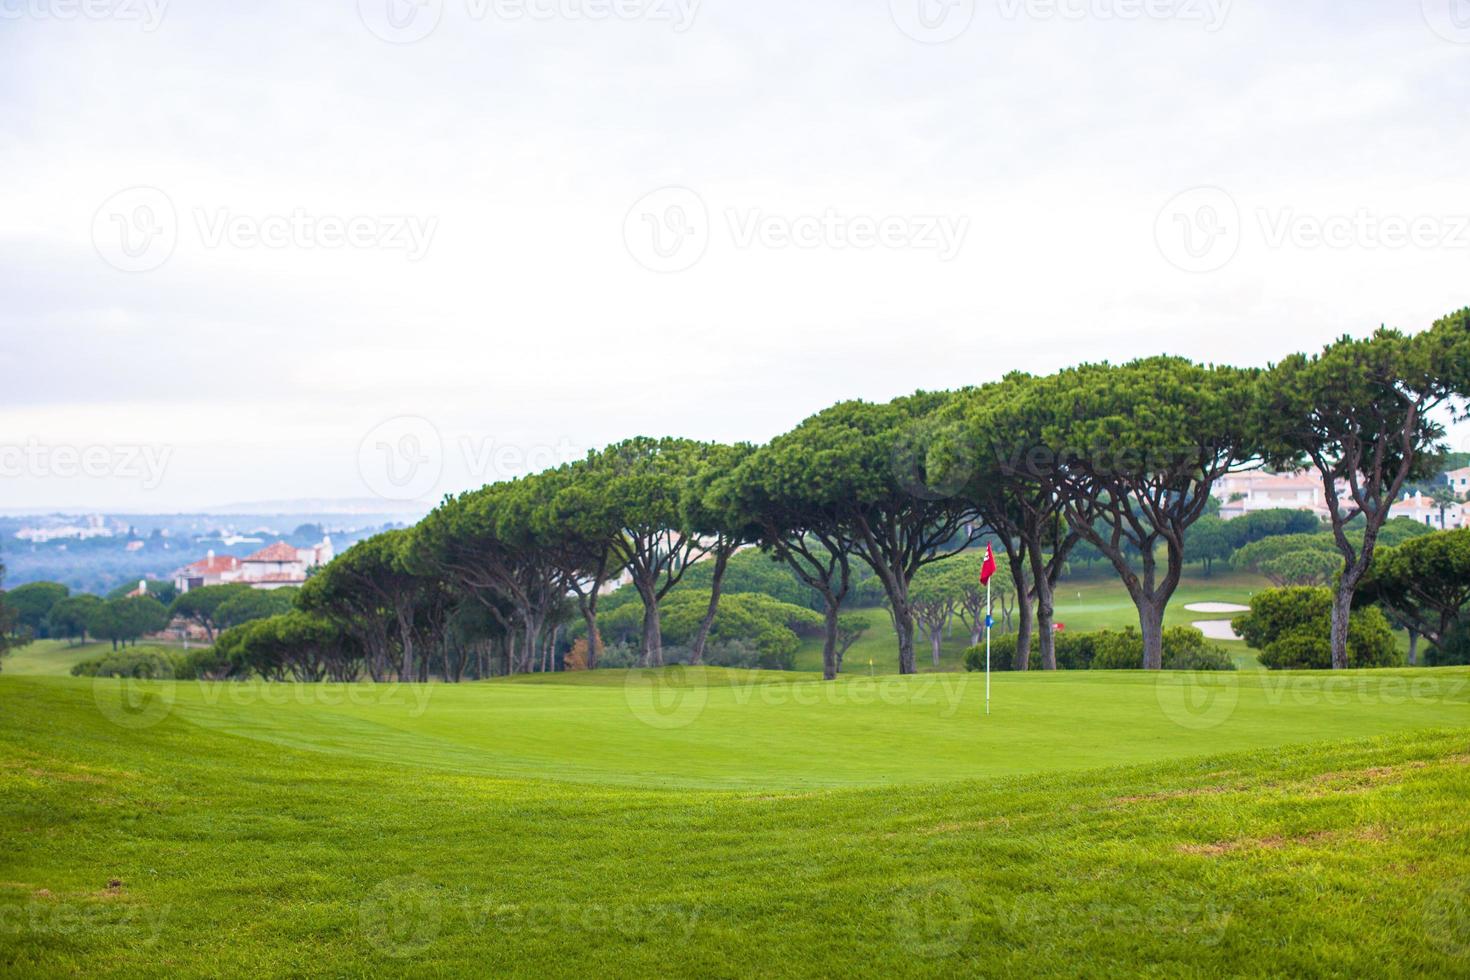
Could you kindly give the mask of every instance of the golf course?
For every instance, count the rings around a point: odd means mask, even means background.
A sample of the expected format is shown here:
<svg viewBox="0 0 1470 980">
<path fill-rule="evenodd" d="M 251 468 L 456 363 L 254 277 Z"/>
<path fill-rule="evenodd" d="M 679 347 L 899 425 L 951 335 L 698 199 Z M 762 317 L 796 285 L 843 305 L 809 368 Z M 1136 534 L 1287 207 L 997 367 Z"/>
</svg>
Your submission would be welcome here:
<svg viewBox="0 0 1470 980">
<path fill-rule="evenodd" d="M 816 674 L 686 668 L 539 675 L 461 685 L 316 685 L 71 678 L 62 645 L 17 659 L 0 682 L 0 972 L 39 975 L 233 974 L 260 973 L 570 976 L 617 969 L 642 975 L 1196 975 L 1201 973 L 1461 976 L 1470 965 L 1470 669 L 1332 672 L 1074 672 L 995 675 L 988 717 L 983 674 L 849 676 L 824 685 Z"/>
<path fill-rule="evenodd" d="M 1438 378 L 1419 397 L 1431 409 L 1470 362 L 1470 309 L 1411 339 L 1383 331 L 1298 378 L 1299 360 L 1272 374 L 1159 358 L 1006 379 L 980 388 L 835 404 L 760 447 L 635 436 L 562 466 L 447 497 L 416 524 L 383 528 L 337 555 L 280 541 L 221 567 L 212 550 L 174 576 L 96 595 L 31 581 L 0 596 L 0 976 L 939 977 L 1468 976 L 1470 961 L 1470 533 L 1388 516 L 1411 467 L 1402 447 L 1442 435 L 1390 385 L 1364 429 L 1354 401 L 1337 436 L 1268 433 L 1269 423 L 1318 416 L 1274 402 L 1386 359 L 1399 375 Z M 1325 514 L 1267 506 L 1228 520 L 1214 485 L 1288 436 L 1320 454 L 1366 433 L 1383 444 L 1350 512 L 1336 496 Z M 1040 472 L 970 451 L 999 426 Z M 1093 448 L 1070 452 L 1068 428 Z"/>
</svg>

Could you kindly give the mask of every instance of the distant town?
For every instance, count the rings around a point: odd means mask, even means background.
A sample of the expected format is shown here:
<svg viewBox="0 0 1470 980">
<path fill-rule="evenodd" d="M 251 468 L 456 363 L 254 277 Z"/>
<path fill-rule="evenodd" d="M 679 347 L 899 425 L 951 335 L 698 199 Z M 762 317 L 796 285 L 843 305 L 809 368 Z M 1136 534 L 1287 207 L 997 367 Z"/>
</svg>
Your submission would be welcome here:
<svg viewBox="0 0 1470 980">
<path fill-rule="evenodd" d="M 123 515 L 95 513 L 0 516 L 0 555 L 7 567 L 7 585 L 12 587 L 35 581 L 57 581 L 77 591 L 102 594 L 143 581 L 172 584 L 181 592 L 193 585 L 240 581 L 267 589 L 304 583 L 308 569 L 324 564 L 351 544 L 382 531 L 405 526 L 403 514 L 351 514 L 305 513 L 270 515 Z"/>
</svg>

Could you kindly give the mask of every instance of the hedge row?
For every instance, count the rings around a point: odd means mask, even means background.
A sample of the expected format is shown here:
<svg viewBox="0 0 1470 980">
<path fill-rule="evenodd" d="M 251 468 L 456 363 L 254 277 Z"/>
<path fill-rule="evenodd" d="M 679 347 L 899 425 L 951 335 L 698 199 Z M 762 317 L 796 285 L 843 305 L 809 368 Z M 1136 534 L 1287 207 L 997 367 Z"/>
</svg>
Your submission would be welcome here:
<svg viewBox="0 0 1470 980">
<path fill-rule="evenodd" d="M 1137 628 L 1129 627 L 1119 631 L 1105 630 L 1090 632 L 1058 632 L 1054 636 L 1057 667 L 1064 670 L 1141 670 L 1143 666 L 1143 639 Z M 1188 626 L 1165 628 L 1163 636 L 1163 668 L 1174 670 L 1235 670 L 1235 666 L 1228 654 L 1207 642 L 1201 630 Z M 1001 671 L 1016 670 L 1017 634 L 991 635 L 991 669 Z M 970 671 L 985 670 L 985 647 L 978 644 L 965 652 L 965 668 Z M 1033 637 L 1030 668 L 1040 668 L 1038 645 Z"/>
</svg>

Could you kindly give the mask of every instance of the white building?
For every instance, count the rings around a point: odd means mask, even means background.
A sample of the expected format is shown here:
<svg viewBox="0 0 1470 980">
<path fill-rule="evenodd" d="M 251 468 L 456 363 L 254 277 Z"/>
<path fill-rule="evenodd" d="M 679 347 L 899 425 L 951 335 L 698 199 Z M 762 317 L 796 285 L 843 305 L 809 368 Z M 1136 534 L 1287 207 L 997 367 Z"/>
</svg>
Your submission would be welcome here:
<svg viewBox="0 0 1470 980">
<path fill-rule="evenodd" d="M 217 556 L 211 550 L 205 559 L 187 566 L 175 573 L 174 582 L 181 593 L 193 588 L 237 582 L 248 584 L 255 588 L 267 590 L 305 584 L 309 570 L 327 564 L 335 556 L 330 536 L 325 536 L 320 544 L 305 548 L 296 548 L 281 540 L 242 559 L 231 556 Z"/>
<path fill-rule="evenodd" d="M 1447 483 L 1456 494 L 1463 499 L 1470 495 L 1470 466 L 1445 473 Z"/>
<path fill-rule="evenodd" d="M 240 560 L 233 556 L 216 556 L 215 551 L 209 550 L 206 558 L 183 567 L 174 573 L 174 584 L 180 593 L 187 592 L 195 588 L 224 584 L 238 580 L 240 572 Z"/>
<path fill-rule="evenodd" d="M 1467 521 L 1470 521 L 1470 505 L 1455 503 L 1443 508 L 1431 498 L 1418 492 L 1395 503 L 1390 510 L 1389 518 L 1407 517 L 1436 530 L 1452 530 L 1467 526 Z"/>
<path fill-rule="evenodd" d="M 1312 511 L 1323 519 L 1328 519 L 1329 512 L 1321 478 L 1315 471 L 1306 470 L 1293 473 L 1277 474 L 1255 471 L 1231 474 L 1216 480 L 1211 493 L 1221 501 L 1220 517 L 1229 519 L 1264 510 L 1283 509 Z"/>
</svg>

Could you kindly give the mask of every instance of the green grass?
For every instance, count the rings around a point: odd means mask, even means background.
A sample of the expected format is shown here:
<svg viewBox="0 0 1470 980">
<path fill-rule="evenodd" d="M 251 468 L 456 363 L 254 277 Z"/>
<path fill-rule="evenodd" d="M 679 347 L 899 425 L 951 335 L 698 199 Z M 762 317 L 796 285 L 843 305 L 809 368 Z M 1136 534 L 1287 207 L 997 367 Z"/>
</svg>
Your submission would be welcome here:
<svg viewBox="0 0 1470 980">
<path fill-rule="evenodd" d="M 860 610 L 874 625 L 847 657 L 847 677 L 827 686 L 810 674 L 705 670 L 544 675 L 462 686 L 202 684 L 70 679 L 70 666 L 111 648 L 41 640 L 6 659 L 0 679 L 0 975 L 420 974 L 917 975 L 1464 975 L 1470 972 L 1470 669 L 1290 675 L 1263 672 L 1243 643 L 1223 643 L 1243 672 L 1205 677 L 1098 672 L 994 676 L 992 715 L 984 716 L 984 677 L 956 673 L 966 640 L 947 642 L 940 676 L 894 677 L 895 637 L 883 610 Z M 1058 619 L 1075 631 L 1133 624 L 1134 608 L 1114 579 L 1089 575 L 1058 592 Z M 1220 618 L 1183 609 L 1194 601 L 1244 602 L 1263 582 L 1227 575 L 1184 581 L 1167 623 Z M 807 642 L 797 666 L 819 669 L 820 644 Z"/>
<path fill-rule="evenodd" d="M 995 678 L 995 714 L 984 718 L 978 677 L 847 679 L 832 686 L 794 675 L 678 671 L 412 688 L 176 685 L 0 675 L 0 974 L 615 975 L 1463 975 L 1470 967 L 1470 727 L 1470 670 L 1207 677 L 1204 689 L 1138 674 L 1015 675 Z"/>
<path fill-rule="evenodd" d="M 4 675 L 25 676 L 68 676 L 71 668 L 78 663 L 103 656 L 112 651 L 111 642 L 92 642 L 74 645 L 65 640 L 37 640 L 15 651 L 0 663 L 0 669 Z M 126 649 L 130 651 L 159 653 L 168 656 L 178 655 L 182 647 L 153 644 L 139 644 Z"/>
<path fill-rule="evenodd" d="M 498 777 L 700 789 L 798 790 L 942 782 L 1158 762 L 1219 752 L 1395 733 L 1415 728 L 1455 726 L 1470 717 L 1470 671 L 1399 670 L 1340 676 L 1323 673 L 1200 676 L 1099 671 L 996 675 L 991 716 L 985 715 L 983 675 L 851 677 L 826 685 L 811 675 L 675 668 L 667 671 L 548 675 L 538 681 L 457 685 L 275 685 L 264 683 L 144 683 L 109 680 L 0 679 L 16 699 L 58 685 L 83 692 L 126 730 L 160 715 L 206 730 L 330 756 L 396 764 L 408 757 L 419 769 Z M 146 711 L 132 711 L 122 699 L 128 691 L 158 695 Z"/>
</svg>

